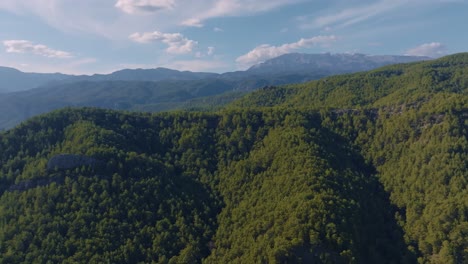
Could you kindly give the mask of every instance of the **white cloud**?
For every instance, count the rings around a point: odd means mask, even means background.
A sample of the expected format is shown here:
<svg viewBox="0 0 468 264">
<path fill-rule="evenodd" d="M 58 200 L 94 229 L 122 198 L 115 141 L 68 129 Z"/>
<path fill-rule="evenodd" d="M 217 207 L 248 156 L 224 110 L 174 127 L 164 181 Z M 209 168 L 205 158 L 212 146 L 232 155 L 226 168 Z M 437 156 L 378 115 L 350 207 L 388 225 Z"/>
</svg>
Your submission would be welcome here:
<svg viewBox="0 0 468 264">
<path fill-rule="evenodd" d="M 436 58 L 447 54 L 446 46 L 444 44 L 437 42 L 431 42 L 433 43 L 429 43 L 423 44 L 419 46 L 408 50 L 405 55 L 416 56 L 424 56 Z"/>
<path fill-rule="evenodd" d="M 280 46 L 272 46 L 268 44 L 261 45 L 252 50 L 246 54 L 241 56 L 236 59 L 236 62 L 242 67 L 248 67 L 250 66 L 284 54 L 290 53 L 294 51 L 299 49 L 311 47 L 317 45 L 327 46 L 334 42 L 338 39 L 336 36 L 333 35 L 329 36 L 316 36 L 311 38 L 305 39 L 303 38 L 296 42 L 292 43 L 284 44 Z"/>
<path fill-rule="evenodd" d="M 200 19 L 195 18 L 192 18 L 190 19 L 185 20 L 180 24 L 184 26 L 195 27 L 202 27 L 204 26 Z"/>
<path fill-rule="evenodd" d="M 136 42 L 141 43 L 161 42 L 166 44 L 168 47 L 166 50 L 167 53 L 174 54 L 186 54 L 192 52 L 194 48 L 198 45 L 198 41 L 191 40 L 185 37 L 179 33 L 164 33 L 157 31 L 153 31 L 155 32 L 135 33 L 129 36 L 130 39 Z"/>
<path fill-rule="evenodd" d="M 118 0 L 115 6 L 123 11 L 123 12 L 131 14 L 148 13 L 154 13 L 154 12 L 166 9 L 170 9 L 174 8 L 175 2 L 174 0 Z"/>
<path fill-rule="evenodd" d="M 207 54 L 208 56 L 212 56 L 214 54 L 215 50 L 215 48 L 210 46 L 209 48 L 208 46 Z"/>
<path fill-rule="evenodd" d="M 208 46 L 206 53 L 199 51 L 195 53 L 195 57 L 198 58 L 203 58 L 209 56 L 213 56 L 215 52 L 215 48 L 210 46 L 209 48 Z"/>
<path fill-rule="evenodd" d="M 3 43 L 6 49 L 6 52 L 11 53 L 29 53 L 38 55 L 51 58 L 56 58 L 65 59 L 73 57 L 71 53 L 59 50 L 52 49 L 44 45 L 40 44 L 34 44 L 33 42 L 25 40 L 4 40 Z"/>
<path fill-rule="evenodd" d="M 216 27 L 212 29 L 214 30 L 212 31 L 217 32 L 224 32 L 224 30 L 222 28 Z"/>
</svg>

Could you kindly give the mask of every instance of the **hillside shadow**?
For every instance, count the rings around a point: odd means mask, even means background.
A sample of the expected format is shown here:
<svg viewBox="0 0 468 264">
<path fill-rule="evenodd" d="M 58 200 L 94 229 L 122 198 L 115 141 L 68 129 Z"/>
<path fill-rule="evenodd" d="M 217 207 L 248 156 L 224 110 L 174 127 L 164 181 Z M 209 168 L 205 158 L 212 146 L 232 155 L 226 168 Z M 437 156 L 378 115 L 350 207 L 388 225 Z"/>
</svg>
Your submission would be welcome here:
<svg viewBox="0 0 468 264">
<path fill-rule="evenodd" d="M 354 239 L 357 243 L 354 245 L 359 253 L 358 263 L 416 263 L 416 257 L 414 253 L 409 250 L 404 238 L 404 232 L 395 219 L 395 215 L 397 208 L 391 204 L 388 193 L 384 189 L 383 184 L 379 181 L 375 167 L 367 163 L 359 151 L 350 144 L 349 140 L 329 129 L 323 127 L 315 120 L 308 124 L 319 130 L 323 138 L 320 139 L 323 147 L 323 151 L 322 155 L 328 159 L 332 168 L 340 172 L 355 171 L 359 173 L 358 177 L 343 177 L 345 181 L 339 187 L 341 192 L 345 193 L 344 196 L 355 201 L 359 204 L 358 209 L 358 222 L 354 227 L 353 233 Z"/>
</svg>

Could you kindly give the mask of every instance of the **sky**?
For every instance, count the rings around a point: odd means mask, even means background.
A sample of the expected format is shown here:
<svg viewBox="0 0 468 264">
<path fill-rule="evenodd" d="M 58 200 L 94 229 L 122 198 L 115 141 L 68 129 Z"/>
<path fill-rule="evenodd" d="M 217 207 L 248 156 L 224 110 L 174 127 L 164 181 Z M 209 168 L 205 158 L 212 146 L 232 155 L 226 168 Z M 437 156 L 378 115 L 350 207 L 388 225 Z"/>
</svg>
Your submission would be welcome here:
<svg viewBox="0 0 468 264">
<path fill-rule="evenodd" d="M 449 54 L 468 51 L 468 0 L 0 0 L 0 66 L 12 67 L 27 72 L 60 72 L 70 74 L 108 73 L 125 68 L 152 68 L 163 67 L 180 70 L 222 72 L 244 70 L 253 65 L 287 53 L 362 53 L 372 55 L 409 55 L 439 57 Z"/>
</svg>

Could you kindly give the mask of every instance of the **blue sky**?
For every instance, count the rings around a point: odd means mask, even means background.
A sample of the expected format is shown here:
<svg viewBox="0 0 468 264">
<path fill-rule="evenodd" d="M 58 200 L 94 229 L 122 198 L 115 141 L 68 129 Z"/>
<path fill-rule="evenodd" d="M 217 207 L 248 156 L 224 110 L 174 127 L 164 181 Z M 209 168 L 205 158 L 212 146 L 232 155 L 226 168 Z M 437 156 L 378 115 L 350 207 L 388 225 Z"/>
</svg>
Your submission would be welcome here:
<svg viewBox="0 0 468 264">
<path fill-rule="evenodd" d="M 436 57 L 468 50 L 468 0 L 0 0 L 0 65 L 12 67 L 29 72 L 59 72 L 75 74 L 107 73 L 124 68 L 148 68 L 165 67 L 181 70 L 223 72 L 245 69 L 252 65 L 283 54 L 292 52 L 315 53 L 352 53 L 406 55 L 419 55 Z"/>
</svg>

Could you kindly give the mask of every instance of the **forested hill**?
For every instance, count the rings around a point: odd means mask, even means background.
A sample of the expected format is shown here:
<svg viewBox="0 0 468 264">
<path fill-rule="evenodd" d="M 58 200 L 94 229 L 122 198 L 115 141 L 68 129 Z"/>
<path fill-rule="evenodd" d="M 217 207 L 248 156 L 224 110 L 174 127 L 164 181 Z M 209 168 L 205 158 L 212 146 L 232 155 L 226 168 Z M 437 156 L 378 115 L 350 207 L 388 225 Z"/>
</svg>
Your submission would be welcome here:
<svg viewBox="0 0 468 264">
<path fill-rule="evenodd" d="M 178 112 L 154 114 L 127 113 L 94 109 L 65 109 L 34 118 L 0 135 L 0 263 L 64 262 L 115 263 L 415 263 L 468 263 L 468 145 L 467 54 L 459 54 L 430 62 L 393 66 L 369 72 L 328 78 L 302 85 L 267 88 L 249 95 L 225 109 L 215 113 Z"/>
<path fill-rule="evenodd" d="M 32 262 L 46 259 L 58 262 L 155 262 L 194 263 L 203 260 L 208 263 L 301 262 L 380 262 L 388 260 L 400 261 L 413 258 L 407 250 L 386 196 L 373 171 L 342 137 L 322 126 L 320 114 L 274 111 L 245 111 L 220 114 L 202 114 L 190 113 L 150 115 L 120 113 L 100 110 L 85 109 L 59 111 L 32 120 L 1 136 L 2 181 L 0 247 L 1 259 L 3 263 Z M 96 160 L 95 165 L 79 165 L 66 169 L 70 162 L 49 167 L 50 160 L 62 154 L 82 155 Z"/>
<path fill-rule="evenodd" d="M 391 201 L 399 209 L 395 215 L 405 232 L 405 238 L 412 248 L 418 249 L 422 256 L 421 263 L 468 263 L 468 188 L 468 53 L 462 53 L 427 62 L 390 66 L 364 73 L 331 77 L 301 85 L 278 87 L 269 87 L 252 93 L 232 104 L 230 108 L 264 109 L 300 109 L 305 112 L 320 111 L 324 125 L 349 140 L 376 169 L 379 180 L 390 195 Z M 451 254 L 451 258 L 443 257 Z"/>
<path fill-rule="evenodd" d="M 233 107 L 253 107 L 276 106 L 316 109 L 329 108 L 352 108 L 394 106 L 407 106 L 422 103 L 437 97 L 451 96 L 461 100 L 468 94 L 468 53 L 462 53 L 431 61 L 393 65 L 366 72 L 329 77 L 303 84 L 277 87 L 271 87 L 251 93 L 241 100 L 235 102 Z"/>
</svg>

